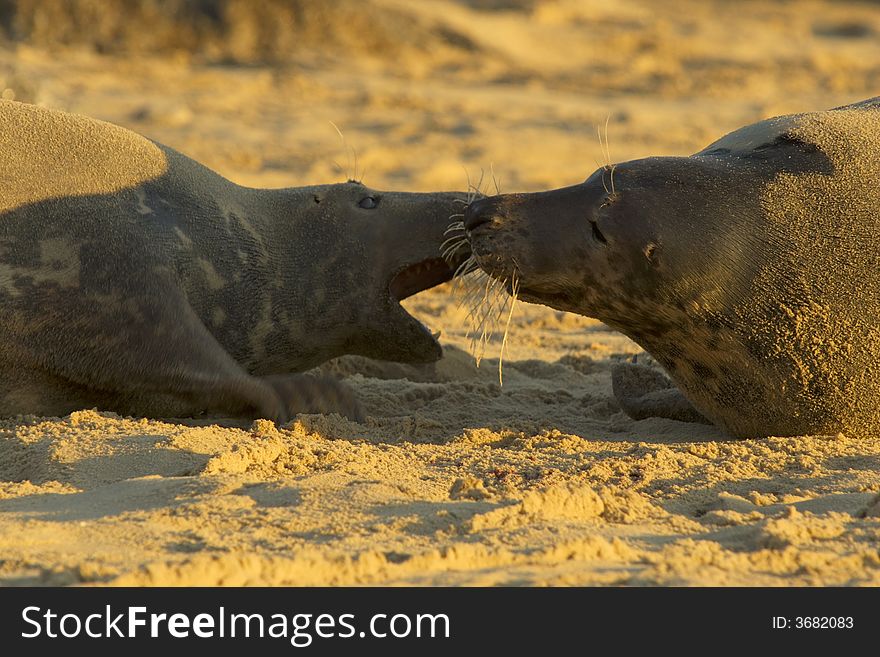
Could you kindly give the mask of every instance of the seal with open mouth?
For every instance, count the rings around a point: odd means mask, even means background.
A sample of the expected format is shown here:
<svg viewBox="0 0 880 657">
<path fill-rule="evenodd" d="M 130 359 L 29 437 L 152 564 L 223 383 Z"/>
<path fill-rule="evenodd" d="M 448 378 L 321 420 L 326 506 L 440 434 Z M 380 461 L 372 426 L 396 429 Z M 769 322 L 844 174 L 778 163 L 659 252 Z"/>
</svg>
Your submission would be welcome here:
<svg viewBox="0 0 880 657">
<path fill-rule="evenodd" d="M 335 381 L 296 373 L 347 353 L 410 363 L 432 362 L 441 356 L 441 347 L 429 330 L 400 307 L 401 299 L 450 279 L 464 254 L 448 262 L 441 257 L 444 232 L 464 193 L 411 194 L 375 191 L 357 183 L 269 190 L 240 187 L 176 151 L 122 128 L 89 118 L 3 100 L 0 116 L 0 414 L 62 415 L 81 408 L 96 407 L 129 415 L 175 417 L 209 413 L 287 420 L 298 412 L 338 412 L 358 416 L 357 402 L 349 388 Z"/>
<path fill-rule="evenodd" d="M 520 299 L 596 318 L 639 343 L 669 375 L 638 365 L 623 365 L 613 372 L 614 392 L 624 411 L 635 418 L 658 416 L 692 420 L 705 418 L 738 438 L 844 432 L 859 435 L 880 431 L 880 98 L 832 110 L 771 118 L 735 131 L 690 157 L 653 157 L 602 168 L 581 184 L 541 193 L 500 195 L 476 200 L 466 209 L 464 223 L 476 262 L 492 277 L 517 280 Z"/>
</svg>

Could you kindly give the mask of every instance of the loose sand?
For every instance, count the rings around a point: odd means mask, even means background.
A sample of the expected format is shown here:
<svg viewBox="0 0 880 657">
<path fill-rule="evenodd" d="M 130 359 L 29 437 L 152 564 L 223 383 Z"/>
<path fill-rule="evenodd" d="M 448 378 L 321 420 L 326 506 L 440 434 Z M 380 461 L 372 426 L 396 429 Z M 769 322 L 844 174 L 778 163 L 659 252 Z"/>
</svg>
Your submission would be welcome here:
<svg viewBox="0 0 880 657">
<path fill-rule="evenodd" d="M 223 584 L 820 585 L 880 584 L 880 438 L 855 439 L 842 435 L 733 441 L 710 427 L 654 419 L 634 422 L 622 414 L 611 397 L 610 368 L 614 361 L 641 352 L 637 346 L 593 320 L 520 303 L 512 318 L 501 387 L 497 373 L 498 339 L 490 343 L 480 369 L 469 353 L 466 315 L 448 284 L 408 300 L 406 306 L 442 336 L 446 356 L 433 367 L 412 367 L 346 357 L 324 367 L 344 375 L 363 400 L 368 418 L 361 425 L 336 417 L 301 416 L 292 424 L 134 420 L 86 409 L 65 418 L 19 418 L 0 421 L 0 584 L 219 585 Z M 375 0 L 370 8 L 374 23 L 388 16 L 418 37 L 396 39 L 394 30 L 359 39 L 364 23 L 339 21 L 328 49 L 299 48 L 289 60 L 271 65 L 249 60 L 248 40 L 238 33 L 237 49 L 212 58 L 182 49 L 176 52 L 98 55 L 82 50 L 11 43 L 0 49 L 0 93 L 122 124 L 172 146 L 244 184 L 279 186 L 334 182 L 354 173 L 354 156 L 342 147 L 330 121 L 342 128 L 366 183 L 383 190 L 461 189 L 491 163 L 504 191 L 539 189 L 578 182 L 604 160 L 595 130 L 608 116 L 611 159 L 693 152 L 732 129 L 770 115 L 827 108 L 880 93 L 880 11 L 874 3 L 670 1 L 660 14 L 651 1 L 463 2 Z"/>
</svg>

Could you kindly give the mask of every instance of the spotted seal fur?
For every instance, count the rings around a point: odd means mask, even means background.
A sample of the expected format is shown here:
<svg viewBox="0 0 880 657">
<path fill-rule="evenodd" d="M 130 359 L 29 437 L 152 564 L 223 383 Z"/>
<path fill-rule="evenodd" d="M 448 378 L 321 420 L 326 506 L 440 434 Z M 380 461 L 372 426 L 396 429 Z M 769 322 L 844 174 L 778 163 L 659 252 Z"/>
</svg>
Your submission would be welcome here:
<svg viewBox="0 0 880 657">
<path fill-rule="evenodd" d="M 0 103 L 0 415 L 32 414 L 57 416 L 88 406 L 135 416 L 179 417 L 210 413 L 288 420 L 296 412 L 341 412 L 356 417 L 359 411 L 352 390 L 338 382 L 299 373 L 336 356 L 348 353 L 417 364 L 438 359 L 442 350 L 430 331 L 402 309 L 399 300 L 450 278 L 457 263 L 444 262 L 439 252 L 450 215 L 460 210 L 455 193 L 414 194 L 378 192 L 356 182 L 284 189 L 253 189 L 236 185 L 182 154 L 121 127 L 85 117 L 5 100 Z"/>
<path fill-rule="evenodd" d="M 596 318 L 632 338 L 656 360 L 668 376 L 639 365 L 624 365 L 614 370 L 614 390 L 622 408 L 633 417 L 661 416 L 691 420 L 704 418 L 737 437 L 783 436 L 843 432 L 856 435 L 880 432 L 880 99 L 876 98 L 831 110 L 771 118 L 734 131 L 690 157 L 650 157 L 600 169 L 581 184 L 546 192 L 493 196 L 470 204 L 464 222 L 476 260 L 487 273 L 500 279 L 516 278 L 520 299 Z"/>
</svg>

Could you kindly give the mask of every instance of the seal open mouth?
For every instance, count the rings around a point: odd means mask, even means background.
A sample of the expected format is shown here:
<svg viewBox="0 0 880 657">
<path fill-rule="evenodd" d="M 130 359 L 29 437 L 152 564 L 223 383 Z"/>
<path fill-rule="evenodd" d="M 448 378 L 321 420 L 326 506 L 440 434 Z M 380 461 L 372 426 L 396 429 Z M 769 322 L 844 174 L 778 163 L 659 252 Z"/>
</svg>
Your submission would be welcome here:
<svg viewBox="0 0 880 657">
<path fill-rule="evenodd" d="M 398 359 L 402 362 L 432 362 L 440 358 L 442 352 L 439 342 L 440 332 L 433 330 L 411 315 L 399 302 L 411 296 L 452 279 L 455 269 L 441 257 L 432 257 L 407 266 L 400 270 L 391 279 L 388 290 L 395 309 L 393 313 L 402 324 L 395 331 L 395 338 L 407 335 L 407 355 Z"/>
<path fill-rule="evenodd" d="M 465 252 L 448 259 L 444 258 L 439 252 L 435 255 L 429 253 L 415 254 L 404 260 L 400 269 L 393 274 L 387 284 L 388 314 L 384 316 L 381 328 L 383 353 L 382 358 L 411 363 L 431 363 L 442 357 L 442 348 L 438 340 L 441 332 L 434 331 L 411 314 L 400 302 L 418 293 L 451 280 L 462 263 L 470 257 L 470 249 L 461 249 Z M 392 347 L 396 350 L 393 358 L 389 357 Z"/>
<path fill-rule="evenodd" d="M 454 271 L 444 258 L 437 257 L 428 259 L 408 266 L 395 274 L 390 283 L 389 290 L 392 297 L 398 302 L 420 292 L 445 282 L 452 278 Z"/>
</svg>

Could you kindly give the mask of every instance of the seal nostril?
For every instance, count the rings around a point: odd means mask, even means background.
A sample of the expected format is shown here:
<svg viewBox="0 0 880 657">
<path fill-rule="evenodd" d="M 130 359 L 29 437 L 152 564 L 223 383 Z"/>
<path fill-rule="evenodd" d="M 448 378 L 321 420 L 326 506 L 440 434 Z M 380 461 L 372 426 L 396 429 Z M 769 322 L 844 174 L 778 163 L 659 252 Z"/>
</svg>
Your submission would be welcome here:
<svg viewBox="0 0 880 657">
<path fill-rule="evenodd" d="M 484 203 L 480 201 L 475 201 L 468 206 L 465 211 L 464 224 L 466 230 L 471 231 L 482 225 L 491 221 L 493 214 L 493 206 Z"/>
<path fill-rule="evenodd" d="M 486 215 L 471 215 L 465 217 L 465 227 L 469 232 L 484 224 L 490 222 L 490 216 Z"/>
<path fill-rule="evenodd" d="M 607 244 L 607 240 L 603 233 L 600 230 L 596 221 L 590 220 L 590 225 L 591 223 L 593 237 L 598 241 L 603 244 Z"/>
</svg>

